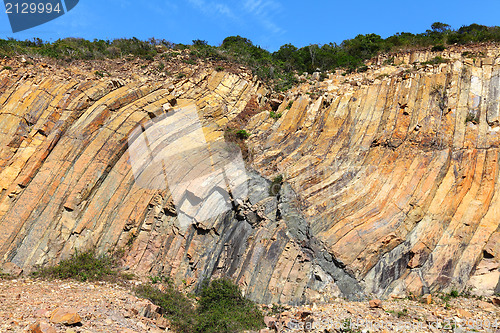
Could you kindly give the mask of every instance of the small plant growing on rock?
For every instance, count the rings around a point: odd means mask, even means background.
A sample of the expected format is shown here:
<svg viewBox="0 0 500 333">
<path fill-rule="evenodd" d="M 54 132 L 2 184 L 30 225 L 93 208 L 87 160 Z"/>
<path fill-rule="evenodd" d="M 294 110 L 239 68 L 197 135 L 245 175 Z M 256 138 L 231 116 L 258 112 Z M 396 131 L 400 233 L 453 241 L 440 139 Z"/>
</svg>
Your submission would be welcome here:
<svg viewBox="0 0 500 333">
<path fill-rule="evenodd" d="M 470 122 L 476 125 L 479 123 L 479 115 L 478 115 L 473 112 L 469 112 L 466 117 L 465 119 L 465 123 L 466 125 L 469 121 Z"/>
<path fill-rule="evenodd" d="M 248 139 L 250 137 L 250 133 L 249 133 L 245 130 L 241 129 L 243 130 L 238 130 L 236 133 L 236 137 L 239 139 L 244 140 Z"/>
<path fill-rule="evenodd" d="M 192 59 L 186 59 L 182 61 L 185 63 L 191 65 L 195 65 L 196 63 L 196 61 Z"/>
<path fill-rule="evenodd" d="M 292 105 L 293 105 L 293 101 L 290 101 L 286 107 L 287 110 L 291 109 Z"/>
<path fill-rule="evenodd" d="M 218 66 L 214 69 L 218 72 L 220 72 L 225 70 L 226 69 L 222 66 Z"/>
<path fill-rule="evenodd" d="M 274 119 L 279 119 L 282 115 L 281 113 L 277 113 L 274 111 L 270 111 L 270 117 Z"/>
<path fill-rule="evenodd" d="M 5 66 L 4 65 L 3 70 L 12 70 L 12 67 L 8 66 Z"/>
<path fill-rule="evenodd" d="M 399 318 L 404 317 L 408 315 L 408 311 L 405 307 L 402 311 L 398 311 L 397 313 L 397 317 Z"/>
<path fill-rule="evenodd" d="M 430 95 L 435 97 L 437 103 L 442 112 L 443 111 L 444 111 L 446 107 L 448 100 L 447 92 L 445 88 L 441 85 L 434 85 L 431 90 Z"/>
<path fill-rule="evenodd" d="M 391 57 L 389 58 L 385 60 L 384 59 L 383 65 L 393 65 L 395 60 L 395 58 L 393 57 Z"/>
<path fill-rule="evenodd" d="M 365 65 L 362 65 L 364 66 L 359 66 L 361 67 L 357 68 L 357 72 L 360 73 L 368 71 L 369 67 Z"/>
<path fill-rule="evenodd" d="M 277 196 L 279 192 L 281 189 L 283 182 L 283 176 L 281 175 L 279 175 L 275 177 L 271 183 L 269 189 L 269 194 L 272 196 Z"/>
<path fill-rule="evenodd" d="M 423 65 L 436 65 L 449 62 L 448 61 L 448 60 L 443 58 L 439 56 L 437 56 L 428 61 L 420 63 Z"/>
</svg>

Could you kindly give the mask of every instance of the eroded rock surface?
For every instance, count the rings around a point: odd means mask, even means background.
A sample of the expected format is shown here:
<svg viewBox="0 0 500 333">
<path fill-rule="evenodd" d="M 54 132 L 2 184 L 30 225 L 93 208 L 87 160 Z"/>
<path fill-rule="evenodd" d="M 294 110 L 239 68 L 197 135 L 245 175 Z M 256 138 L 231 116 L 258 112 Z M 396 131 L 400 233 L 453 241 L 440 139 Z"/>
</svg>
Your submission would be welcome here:
<svg viewBox="0 0 500 333">
<path fill-rule="evenodd" d="M 91 67 L 69 66 L 7 63 L 15 69 L 0 71 L 0 264 L 27 272 L 37 264 L 53 264 L 77 250 L 95 247 L 100 252 L 124 250 L 123 266 L 140 275 L 166 274 L 194 289 L 203 278 L 225 275 L 235 279 L 249 297 L 262 303 L 327 301 L 338 295 L 358 300 L 369 293 L 382 298 L 394 294 L 425 294 L 443 289 L 471 290 L 479 294 L 490 295 L 500 288 L 498 146 L 500 141 L 499 112 L 500 57 L 498 47 L 481 48 L 482 55 L 473 59 L 464 57 L 459 49 L 438 53 L 449 61 L 438 65 L 415 65 L 439 54 L 421 51 L 395 57 L 393 65 L 383 65 L 384 58 L 374 61 L 366 73 L 348 75 L 332 74 L 322 83 L 307 77 L 306 82 L 284 94 L 276 95 L 245 71 L 217 72 L 208 63 L 183 67 L 183 75 L 166 76 L 138 70 L 139 65 L 116 64 L 109 77 L 98 78 Z M 200 219 L 186 229 L 180 228 L 170 190 L 143 187 L 135 181 L 126 140 L 135 128 L 175 108 L 196 104 L 208 143 L 223 141 L 225 126 L 243 126 L 251 135 L 247 141 L 249 188 L 248 199 L 233 202 L 233 209 L 214 218 Z M 282 174 L 284 182 L 276 196 L 270 194 L 271 180 Z M 271 109 L 283 115 L 277 119 L 269 116 Z"/>
</svg>

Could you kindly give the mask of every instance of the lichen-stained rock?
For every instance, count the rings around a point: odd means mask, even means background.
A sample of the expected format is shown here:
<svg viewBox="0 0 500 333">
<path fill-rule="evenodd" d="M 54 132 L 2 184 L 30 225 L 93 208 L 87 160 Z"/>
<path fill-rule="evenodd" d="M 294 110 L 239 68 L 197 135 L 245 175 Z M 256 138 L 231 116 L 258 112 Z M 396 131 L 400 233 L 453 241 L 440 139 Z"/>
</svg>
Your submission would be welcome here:
<svg viewBox="0 0 500 333">
<path fill-rule="evenodd" d="M 342 295 L 357 300 L 369 294 L 381 298 L 396 294 L 426 294 L 440 290 L 469 290 L 487 296 L 500 290 L 499 210 L 500 206 L 498 155 L 500 142 L 499 97 L 500 48 L 483 45 L 484 58 L 473 60 L 462 56 L 463 49 L 456 47 L 441 53 L 424 51 L 395 55 L 395 66 L 383 65 L 383 57 L 373 60 L 367 73 L 331 74 L 322 82 L 307 81 L 276 98 L 265 85 L 246 73 L 216 72 L 211 65 L 181 66 L 185 76 L 166 77 L 137 71 L 133 66 L 113 72 L 112 77 L 96 78 L 93 67 L 55 66 L 28 69 L 10 60 L 11 71 L 0 71 L 0 267 L 9 263 L 28 273 L 37 264 L 53 264 L 77 250 L 95 248 L 99 253 L 121 250 L 123 266 L 140 275 L 166 274 L 194 289 L 206 278 L 228 276 L 237 282 L 248 297 L 263 303 L 325 301 Z M 248 197 L 232 201 L 232 210 L 181 229 L 174 197 L 169 189 L 142 185 L 134 176 L 128 139 L 138 126 L 144 126 L 176 108 L 196 105 L 208 145 L 222 141 L 227 128 L 244 129 L 251 134 L 244 147 L 247 151 Z M 450 61 L 437 65 L 418 65 L 440 54 Z M 196 154 L 189 157 L 194 171 L 202 161 Z M 177 160 L 171 159 L 172 168 L 180 172 Z M 271 106 L 280 117 L 270 117 Z M 206 209 L 198 216 L 211 216 Z"/>
</svg>

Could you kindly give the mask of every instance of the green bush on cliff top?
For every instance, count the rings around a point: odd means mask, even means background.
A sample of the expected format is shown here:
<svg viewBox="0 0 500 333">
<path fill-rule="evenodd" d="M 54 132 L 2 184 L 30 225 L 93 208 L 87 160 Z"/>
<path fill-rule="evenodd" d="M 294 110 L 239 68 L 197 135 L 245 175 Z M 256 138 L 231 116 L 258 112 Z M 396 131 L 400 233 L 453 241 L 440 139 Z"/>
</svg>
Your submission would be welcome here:
<svg viewBox="0 0 500 333">
<path fill-rule="evenodd" d="M 108 40 L 96 40 L 90 41 L 80 38 L 65 38 L 49 43 L 37 38 L 31 40 L 19 41 L 10 38 L 6 40 L 0 38 L 0 56 L 9 57 L 20 55 L 49 57 L 68 60 L 83 59 L 125 58 L 130 60 L 137 57 L 150 61 L 160 52 L 164 58 L 180 55 L 179 51 L 188 50 L 186 62 L 194 65 L 197 59 L 222 61 L 246 66 L 262 79 L 271 82 L 277 91 L 286 90 L 298 82 L 296 75 L 304 72 L 327 71 L 342 68 L 350 72 L 367 69 L 364 65 L 364 61 L 373 57 L 382 52 L 391 52 L 423 47 L 430 48 L 434 51 L 443 51 L 447 45 L 489 42 L 500 42 L 500 27 L 472 24 L 455 30 L 445 23 L 435 22 L 428 31 L 415 34 L 402 31 L 384 39 L 373 33 L 362 35 L 344 41 L 339 44 L 331 43 L 321 45 L 313 44 L 298 48 L 291 44 L 285 44 L 275 52 L 270 52 L 252 43 L 249 39 L 239 36 L 226 37 L 220 46 L 211 46 L 204 40 L 194 40 L 192 45 L 177 44 L 161 39 L 150 38 L 147 42 L 136 38 Z"/>
</svg>

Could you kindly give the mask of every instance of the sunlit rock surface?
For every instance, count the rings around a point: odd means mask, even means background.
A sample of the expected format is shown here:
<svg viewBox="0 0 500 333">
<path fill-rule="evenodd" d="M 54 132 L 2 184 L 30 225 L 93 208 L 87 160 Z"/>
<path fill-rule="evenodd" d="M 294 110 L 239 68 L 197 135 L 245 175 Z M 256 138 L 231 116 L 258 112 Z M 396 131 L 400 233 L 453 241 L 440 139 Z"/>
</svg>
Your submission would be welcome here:
<svg viewBox="0 0 500 333">
<path fill-rule="evenodd" d="M 95 248 L 101 253 L 119 250 L 123 253 L 123 266 L 139 275 L 168 275 L 194 289 L 204 278 L 228 276 L 235 280 L 249 297 L 263 303 L 327 301 L 338 295 L 356 299 L 372 294 L 382 297 L 456 289 L 486 295 L 499 291 L 500 263 L 500 199 L 498 173 L 498 157 L 500 138 L 500 50 L 494 46 L 472 49 L 478 56 L 462 57 L 463 48 L 437 53 L 422 51 L 375 59 L 367 72 L 345 75 L 334 73 L 322 82 L 304 76 L 302 84 L 283 94 L 275 94 L 245 71 L 217 72 L 209 64 L 184 67 L 185 78 L 144 73 L 127 74 L 128 69 L 111 71 L 111 77 L 97 78 L 93 70 L 72 65 L 30 66 L 8 63 L 15 69 L 0 71 L 0 264 L 18 266 L 27 271 L 40 264 L 53 264 L 80 249 Z M 168 188 L 159 189 L 136 182 L 128 147 L 129 135 L 138 127 L 176 108 L 196 106 L 207 144 L 223 142 L 225 128 L 242 126 L 252 136 L 246 141 L 248 192 L 245 199 L 232 200 L 231 209 L 214 217 L 205 209 L 188 228 L 179 227 L 178 208 Z M 438 65 L 413 64 L 430 60 L 438 54 L 449 61 Z M 284 181 L 278 193 L 271 193 L 274 178 L 281 175 Z M 193 168 L 203 160 L 203 153 L 188 157 Z M 269 117 L 273 107 L 280 118 Z M 175 157 L 170 163 L 182 163 Z"/>
</svg>

